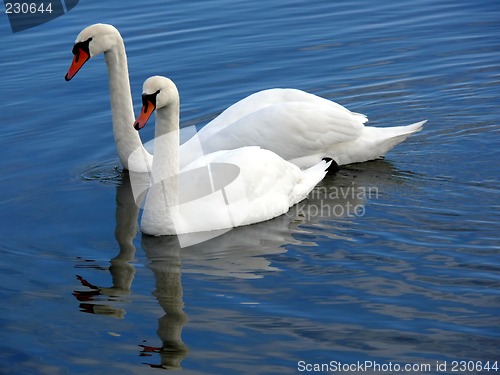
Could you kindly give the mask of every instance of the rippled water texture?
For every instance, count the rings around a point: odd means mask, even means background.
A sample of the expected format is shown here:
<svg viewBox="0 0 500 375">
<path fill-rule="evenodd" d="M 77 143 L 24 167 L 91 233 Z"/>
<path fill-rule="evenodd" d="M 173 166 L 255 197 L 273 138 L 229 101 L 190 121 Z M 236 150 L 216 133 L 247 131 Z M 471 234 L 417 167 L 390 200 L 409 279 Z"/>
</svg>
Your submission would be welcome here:
<svg viewBox="0 0 500 375">
<path fill-rule="evenodd" d="M 187 374 L 279 374 L 312 373 L 313 364 L 363 362 L 431 365 L 430 373 L 453 373 L 453 361 L 474 361 L 472 373 L 488 362 L 500 361 L 499 173 L 500 147 L 498 108 L 500 101 L 500 3 L 493 1 L 347 2 L 325 1 L 249 1 L 131 2 L 82 0 L 69 13 L 36 28 L 13 34 L 5 16 L 0 24 L 2 135 L 0 139 L 1 168 L 0 323 L 0 374 L 158 374 L 164 369 L 180 369 Z M 122 33 L 127 47 L 134 106 L 139 111 L 142 81 L 153 74 L 167 75 L 175 81 L 181 94 L 182 125 L 203 125 L 229 105 L 255 91 L 272 87 L 294 87 L 318 94 L 367 115 L 372 126 L 406 125 L 427 118 L 425 129 L 392 151 L 382 160 L 347 166 L 323 181 L 306 200 L 281 217 L 257 225 L 239 228 L 196 246 L 181 248 L 176 238 L 153 238 L 140 235 L 136 227 L 138 213 L 126 175 L 121 170 L 113 142 L 106 67 L 101 56 L 89 61 L 71 82 L 64 82 L 74 40 L 81 29 L 95 22 L 113 23 Z M 145 142 L 153 137 L 153 126 L 140 133 Z"/>
</svg>

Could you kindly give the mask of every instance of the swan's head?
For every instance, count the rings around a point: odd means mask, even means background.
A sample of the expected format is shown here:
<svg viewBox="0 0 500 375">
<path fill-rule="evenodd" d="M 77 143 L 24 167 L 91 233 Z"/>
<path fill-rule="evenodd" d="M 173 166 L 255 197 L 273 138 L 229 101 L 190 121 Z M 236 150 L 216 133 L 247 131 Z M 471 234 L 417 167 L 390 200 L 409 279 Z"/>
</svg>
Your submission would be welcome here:
<svg viewBox="0 0 500 375">
<path fill-rule="evenodd" d="M 107 24 L 94 24 L 82 30 L 76 39 L 72 52 L 74 56 L 72 63 L 65 77 L 66 81 L 70 81 L 73 77 L 89 59 L 99 54 L 107 51 L 113 48 L 121 38 L 121 37 L 118 31 L 114 26 Z"/>
<path fill-rule="evenodd" d="M 143 105 L 140 114 L 134 123 L 134 128 L 138 130 L 142 129 L 146 124 L 155 109 L 159 109 L 171 105 L 179 106 L 179 94 L 176 85 L 168 78 L 161 76 L 154 76 L 149 78 L 144 82 L 143 87 L 142 101 Z"/>
</svg>

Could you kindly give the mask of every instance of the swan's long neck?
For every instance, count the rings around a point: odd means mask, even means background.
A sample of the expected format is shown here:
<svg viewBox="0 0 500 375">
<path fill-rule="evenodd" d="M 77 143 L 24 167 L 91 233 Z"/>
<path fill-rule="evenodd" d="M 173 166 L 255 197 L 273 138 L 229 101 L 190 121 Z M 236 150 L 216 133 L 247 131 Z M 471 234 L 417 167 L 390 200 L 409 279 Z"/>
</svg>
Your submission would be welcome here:
<svg viewBox="0 0 500 375">
<path fill-rule="evenodd" d="M 179 174 L 179 124 L 179 117 L 180 113 L 179 104 L 179 100 L 166 106 L 156 110 L 155 138 L 154 143 L 155 155 L 153 159 L 152 173 L 154 181 L 161 181 Z"/>
<path fill-rule="evenodd" d="M 156 110 L 156 121 L 154 145 L 155 150 L 153 159 L 151 185 L 148 192 L 141 222 L 141 227 L 144 232 L 152 234 L 169 232 L 173 233 L 177 232 L 175 228 L 178 216 L 178 185 L 179 163 L 179 104 L 172 104 Z"/>
<path fill-rule="evenodd" d="M 114 137 L 119 157 L 124 168 L 128 170 L 128 160 L 131 153 L 138 148 L 144 148 L 137 132 L 134 130 L 132 125 L 135 119 L 133 108 L 126 54 L 123 40 L 119 37 L 115 46 L 111 49 L 105 52 L 105 59 L 108 69 L 113 128 Z"/>
</svg>

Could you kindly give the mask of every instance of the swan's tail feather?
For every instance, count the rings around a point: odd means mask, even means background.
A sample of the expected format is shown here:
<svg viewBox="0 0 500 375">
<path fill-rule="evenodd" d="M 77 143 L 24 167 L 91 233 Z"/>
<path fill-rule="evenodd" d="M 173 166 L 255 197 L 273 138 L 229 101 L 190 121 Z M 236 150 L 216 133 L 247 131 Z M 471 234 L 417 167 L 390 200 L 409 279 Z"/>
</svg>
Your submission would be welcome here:
<svg viewBox="0 0 500 375">
<path fill-rule="evenodd" d="M 335 162 L 333 159 L 329 158 L 325 158 L 320 162 L 304 170 L 303 173 L 307 175 L 308 176 L 314 176 L 318 178 L 319 178 L 318 183 L 323 178 L 331 164 Z"/>
<path fill-rule="evenodd" d="M 329 161 L 330 165 L 326 168 L 327 173 L 335 173 L 339 171 L 339 166 L 337 162 L 331 158 L 329 157 L 324 157 L 322 160 L 328 163 Z"/>
<path fill-rule="evenodd" d="M 381 135 L 383 134 L 383 138 L 391 139 L 392 138 L 404 137 L 405 138 L 414 133 L 418 132 L 422 130 L 423 126 L 428 120 L 424 120 L 416 123 L 404 126 L 398 126 L 381 128 L 377 128 Z"/>
<path fill-rule="evenodd" d="M 334 161 L 330 159 L 328 160 L 324 160 L 303 171 L 302 172 L 303 176 L 301 181 L 296 185 L 292 194 L 291 205 L 295 204 L 306 198 L 310 191 L 324 178 L 327 173 L 328 169 Z"/>
<path fill-rule="evenodd" d="M 384 128 L 364 128 L 367 129 L 373 129 L 373 134 L 371 135 L 376 141 L 374 142 L 378 145 L 374 149 L 378 154 L 364 160 L 376 159 L 375 158 L 383 156 L 390 150 L 402 142 L 411 135 L 421 130 L 422 130 L 423 125 L 428 121 L 426 120 L 405 126 L 388 127 Z"/>
<path fill-rule="evenodd" d="M 423 126 L 427 121 L 428 120 L 425 120 L 412 124 L 404 126 L 398 127 L 399 128 L 404 131 L 401 135 L 409 135 L 418 132 L 422 130 Z"/>
<path fill-rule="evenodd" d="M 428 120 L 424 120 L 416 123 L 404 126 L 396 127 L 392 128 L 397 133 L 393 135 L 393 139 L 396 143 L 394 144 L 396 145 L 399 143 L 404 141 L 407 137 L 413 134 L 422 130 L 423 126 L 427 121 Z"/>
</svg>

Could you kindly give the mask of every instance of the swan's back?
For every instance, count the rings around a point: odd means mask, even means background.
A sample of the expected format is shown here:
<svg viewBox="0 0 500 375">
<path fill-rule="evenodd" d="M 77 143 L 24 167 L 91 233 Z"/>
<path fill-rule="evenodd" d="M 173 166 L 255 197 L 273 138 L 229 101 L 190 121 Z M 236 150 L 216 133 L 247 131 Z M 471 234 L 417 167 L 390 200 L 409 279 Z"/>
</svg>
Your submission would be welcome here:
<svg viewBox="0 0 500 375">
<path fill-rule="evenodd" d="M 295 89 L 270 89 L 253 94 L 230 107 L 199 131 L 196 138 L 191 139 L 182 146 L 182 154 L 181 165 L 187 165 L 192 159 L 192 155 L 196 155 L 196 147 L 201 143 L 206 153 L 215 152 L 222 149 L 234 149 L 246 146 L 258 146 L 274 152 L 286 160 L 292 160 L 317 153 L 331 144 L 354 140 L 359 137 L 363 130 L 367 118 L 363 115 L 352 112 L 338 104 L 323 98 Z M 318 163 L 324 155 L 320 157 L 308 166 Z"/>
<path fill-rule="evenodd" d="M 209 189 L 197 199 L 180 202 L 175 211 L 145 210 L 141 224 L 142 230 L 146 233 L 155 235 L 162 234 L 182 234 L 218 230 L 262 222 L 286 213 L 292 205 L 304 199 L 317 183 L 323 179 L 329 164 L 324 161 L 304 172 L 296 166 L 284 160 L 273 152 L 255 147 L 244 147 L 235 150 L 221 151 L 199 158 L 181 170 L 179 182 L 179 191 L 182 196 L 187 190 L 195 188 L 202 189 L 197 183 L 193 188 L 193 178 L 182 178 L 192 172 L 201 171 L 205 168 L 213 169 L 209 175 L 214 176 L 214 166 L 233 166 L 238 170 L 236 178 L 221 178 L 228 181 L 222 186 L 214 180 L 208 183 L 216 187 L 213 191 Z M 235 172 L 233 167 L 231 173 Z"/>
<path fill-rule="evenodd" d="M 271 107 L 280 104 L 284 105 L 288 104 L 292 106 L 298 103 L 305 104 L 310 104 L 314 106 L 319 106 L 323 108 L 331 108 L 332 111 L 336 110 L 347 116 L 352 116 L 359 117 L 357 121 L 363 123 L 367 121 L 366 117 L 361 114 L 354 113 L 339 104 L 315 95 L 296 89 L 292 89 L 272 88 L 274 89 L 263 90 L 250 95 L 232 105 L 225 110 L 217 117 L 206 125 L 200 132 L 200 136 L 202 136 L 203 140 L 207 140 L 216 133 L 228 127 L 232 127 L 233 125 L 249 115 L 254 115 L 264 108 Z"/>
</svg>

